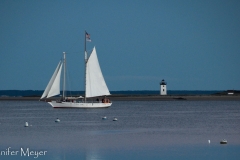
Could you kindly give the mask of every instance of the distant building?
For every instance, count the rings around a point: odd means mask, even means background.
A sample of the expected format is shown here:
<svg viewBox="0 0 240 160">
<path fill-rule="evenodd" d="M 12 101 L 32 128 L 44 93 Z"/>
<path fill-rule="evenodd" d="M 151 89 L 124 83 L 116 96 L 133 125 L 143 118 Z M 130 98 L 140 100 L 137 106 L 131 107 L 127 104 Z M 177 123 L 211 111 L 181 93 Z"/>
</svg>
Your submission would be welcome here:
<svg viewBox="0 0 240 160">
<path fill-rule="evenodd" d="M 160 83 L 160 95 L 167 95 L 167 84 L 164 80 L 164 78 Z"/>
<path fill-rule="evenodd" d="M 234 95 L 235 91 L 233 90 L 227 90 L 228 95 Z"/>
</svg>

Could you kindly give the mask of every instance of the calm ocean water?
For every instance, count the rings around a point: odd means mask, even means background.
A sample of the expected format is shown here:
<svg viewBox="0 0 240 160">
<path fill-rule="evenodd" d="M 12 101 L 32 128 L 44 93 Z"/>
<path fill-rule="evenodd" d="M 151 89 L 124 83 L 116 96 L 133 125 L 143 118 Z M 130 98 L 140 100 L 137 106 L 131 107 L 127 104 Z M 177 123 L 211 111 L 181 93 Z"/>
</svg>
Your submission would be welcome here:
<svg viewBox="0 0 240 160">
<path fill-rule="evenodd" d="M 45 102 L 31 101 L 0 101 L 0 159 L 7 160 L 31 159 L 50 160 L 79 160 L 83 159 L 90 160 L 136 159 L 141 160 L 150 159 L 154 160 L 163 159 L 223 159 L 240 159 L 240 101 L 115 101 L 111 107 L 106 109 L 54 109 Z M 221 146 L 219 142 L 223 139 L 227 139 L 228 144 Z M 26 120 L 29 123 L 30 127 L 24 127 Z M 107 116 L 108 120 L 102 120 L 102 116 Z M 56 117 L 60 119 L 60 123 L 55 122 Z M 119 121 L 113 121 L 113 117 L 117 117 Z M 207 141 L 210 140 L 210 145 Z"/>
</svg>

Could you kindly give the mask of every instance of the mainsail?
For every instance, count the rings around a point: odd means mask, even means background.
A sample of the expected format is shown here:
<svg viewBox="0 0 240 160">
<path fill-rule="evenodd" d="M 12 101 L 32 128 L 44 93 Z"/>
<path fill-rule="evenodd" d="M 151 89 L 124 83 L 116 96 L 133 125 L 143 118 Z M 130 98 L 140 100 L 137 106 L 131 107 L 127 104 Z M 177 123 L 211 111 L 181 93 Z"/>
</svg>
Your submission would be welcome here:
<svg viewBox="0 0 240 160">
<path fill-rule="evenodd" d="M 87 62 L 86 75 L 86 97 L 93 97 L 106 95 L 110 95 L 110 93 L 106 84 L 103 76 L 101 70 L 98 60 L 96 51 L 95 47 L 94 47 L 92 52 Z"/>
<path fill-rule="evenodd" d="M 60 61 L 56 69 L 49 82 L 41 98 L 41 99 L 47 97 L 47 98 L 60 94 L 60 82 L 61 74 L 62 66 L 62 62 Z"/>
</svg>

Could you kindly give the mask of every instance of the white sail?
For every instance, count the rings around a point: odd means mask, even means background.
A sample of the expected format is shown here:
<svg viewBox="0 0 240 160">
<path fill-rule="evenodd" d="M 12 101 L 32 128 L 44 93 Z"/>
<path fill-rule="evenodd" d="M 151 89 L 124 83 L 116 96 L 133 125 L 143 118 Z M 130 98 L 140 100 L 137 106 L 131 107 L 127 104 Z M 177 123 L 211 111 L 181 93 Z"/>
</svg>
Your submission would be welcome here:
<svg viewBox="0 0 240 160">
<path fill-rule="evenodd" d="M 103 76 L 101 70 L 98 60 L 96 51 L 95 47 L 94 47 L 92 52 L 87 62 L 86 77 L 86 97 L 93 97 L 106 95 L 110 95 L 110 93 L 106 84 Z"/>
<path fill-rule="evenodd" d="M 52 87 L 54 83 L 54 86 L 56 86 L 56 84 L 58 80 L 55 80 L 58 78 L 55 78 L 59 76 L 59 84 L 60 82 L 60 75 L 58 75 L 62 73 L 61 72 L 62 62 L 60 61 L 51 78 L 41 98 L 41 99 L 46 97 L 47 95 L 49 98 L 49 94 L 50 90 L 51 92 L 52 97 L 54 93 L 56 95 L 60 93 L 60 88 L 59 86 L 59 91 L 56 91 L 55 93 L 54 89 L 55 87 Z"/>
<path fill-rule="evenodd" d="M 49 92 L 47 98 L 57 95 L 61 94 L 60 93 L 60 82 L 61 74 L 62 66 L 62 62 L 61 64 L 55 79 Z"/>
</svg>

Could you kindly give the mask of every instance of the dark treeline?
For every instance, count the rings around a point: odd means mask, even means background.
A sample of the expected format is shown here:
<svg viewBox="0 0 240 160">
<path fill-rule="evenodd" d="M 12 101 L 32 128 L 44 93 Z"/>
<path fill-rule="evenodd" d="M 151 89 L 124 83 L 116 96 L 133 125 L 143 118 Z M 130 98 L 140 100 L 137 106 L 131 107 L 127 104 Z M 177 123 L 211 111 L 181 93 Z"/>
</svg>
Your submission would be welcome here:
<svg viewBox="0 0 240 160">
<path fill-rule="evenodd" d="M 1 97 L 8 96 L 13 96 L 18 97 L 16 96 L 29 97 L 39 97 L 43 94 L 43 90 L 0 90 L 0 95 Z M 191 90 L 193 91 L 185 90 L 187 91 L 181 90 L 170 90 L 166 93 L 169 95 L 211 95 L 221 93 L 225 91 L 197 91 Z M 161 93 L 158 91 L 144 90 L 142 90 L 137 91 L 111 91 L 109 92 L 113 95 L 158 95 Z M 66 94 L 69 96 L 82 96 L 84 95 L 84 91 L 66 91 Z"/>
</svg>

